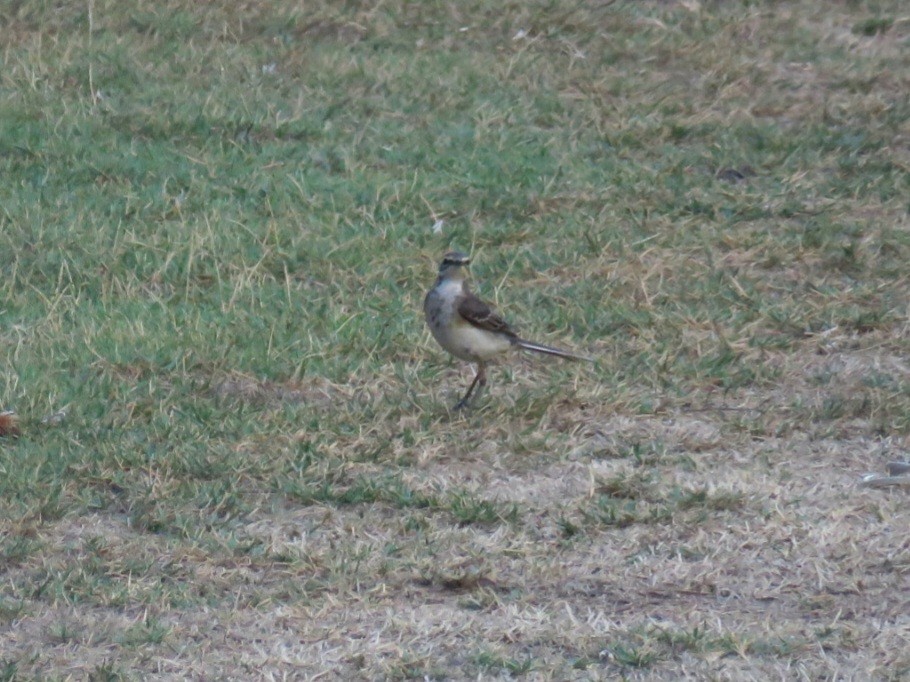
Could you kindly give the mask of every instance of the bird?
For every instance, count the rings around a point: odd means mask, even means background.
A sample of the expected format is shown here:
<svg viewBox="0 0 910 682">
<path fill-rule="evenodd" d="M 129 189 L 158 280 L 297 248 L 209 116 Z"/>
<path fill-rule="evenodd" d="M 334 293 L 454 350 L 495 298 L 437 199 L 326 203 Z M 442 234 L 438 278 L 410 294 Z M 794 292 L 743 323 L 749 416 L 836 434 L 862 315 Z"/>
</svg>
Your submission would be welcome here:
<svg viewBox="0 0 910 682">
<path fill-rule="evenodd" d="M 459 251 L 450 251 L 443 256 L 435 284 L 424 297 L 424 311 L 426 322 L 433 336 L 442 348 L 455 357 L 478 365 L 476 374 L 466 393 L 455 406 L 455 411 L 467 407 L 476 387 L 479 394 L 487 384 L 486 370 L 488 363 L 494 358 L 516 348 L 575 361 L 595 362 L 593 358 L 521 338 L 515 330 L 485 302 L 471 291 L 466 281 L 467 267 L 471 261 L 468 255 Z"/>
</svg>

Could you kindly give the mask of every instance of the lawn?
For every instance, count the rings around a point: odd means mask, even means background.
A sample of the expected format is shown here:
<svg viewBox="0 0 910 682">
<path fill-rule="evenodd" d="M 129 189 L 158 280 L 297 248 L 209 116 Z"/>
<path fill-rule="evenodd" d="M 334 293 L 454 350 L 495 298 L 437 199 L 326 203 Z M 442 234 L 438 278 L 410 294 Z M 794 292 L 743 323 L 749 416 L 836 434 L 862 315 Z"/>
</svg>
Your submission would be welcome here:
<svg viewBox="0 0 910 682">
<path fill-rule="evenodd" d="M 910 673 L 910 509 L 907 487 L 862 487 L 861 476 L 910 457 L 910 18 L 901 1 L 483 1 L 243 2 L 15 0 L 0 13 L 0 407 L 17 415 L 0 440 L 0 679 L 449 679 L 634 680 L 905 679 Z M 474 374 L 435 345 L 423 321 L 422 300 L 445 250 L 470 251 L 474 287 L 528 338 L 596 357 L 592 366 L 515 353 L 491 369 L 489 389 L 470 411 L 451 410 Z"/>
</svg>

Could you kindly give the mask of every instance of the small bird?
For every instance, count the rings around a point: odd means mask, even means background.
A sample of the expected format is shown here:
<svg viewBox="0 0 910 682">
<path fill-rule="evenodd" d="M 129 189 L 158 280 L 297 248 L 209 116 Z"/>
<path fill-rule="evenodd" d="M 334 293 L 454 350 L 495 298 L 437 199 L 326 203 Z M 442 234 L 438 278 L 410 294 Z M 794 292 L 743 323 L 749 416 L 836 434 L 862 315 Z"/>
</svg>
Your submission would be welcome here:
<svg viewBox="0 0 910 682">
<path fill-rule="evenodd" d="M 477 373 L 464 396 L 455 406 L 456 410 L 467 406 L 475 387 L 479 386 L 481 391 L 486 385 L 486 366 L 490 360 L 514 347 L 572 360 L 594 362 L 591 358 L 560 349 L 521 339 L 513 328 L 470 290 L 466 283 L 466 267 L 470 262 L 470 257 L 460 251 L 451 251 L 444 256 L 439 267 L 439 273 L 434 286 L 427 294 L 424 301 L 425 318 L 432 334 L 438 343 L 448 352 L 456 357 L 477 364 Z"/>
</svg>

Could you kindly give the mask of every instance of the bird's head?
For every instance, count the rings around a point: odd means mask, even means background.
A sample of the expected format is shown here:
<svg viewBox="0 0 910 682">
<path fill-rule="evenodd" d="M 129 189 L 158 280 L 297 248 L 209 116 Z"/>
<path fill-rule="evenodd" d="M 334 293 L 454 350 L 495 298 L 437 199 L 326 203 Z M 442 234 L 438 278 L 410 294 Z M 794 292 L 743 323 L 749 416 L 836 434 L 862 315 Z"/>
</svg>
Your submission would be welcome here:
<svg viewBox="0 0 910 682">
<path fill-rule="evenodd" d="M 444 255 L 439 267 L 439 276 L 442 278 L 461 275 L 463 277 L 463 270 L 470 262 L 470 257 L 465 253 L 458 251 L 450 251 Z"/>
</svg>

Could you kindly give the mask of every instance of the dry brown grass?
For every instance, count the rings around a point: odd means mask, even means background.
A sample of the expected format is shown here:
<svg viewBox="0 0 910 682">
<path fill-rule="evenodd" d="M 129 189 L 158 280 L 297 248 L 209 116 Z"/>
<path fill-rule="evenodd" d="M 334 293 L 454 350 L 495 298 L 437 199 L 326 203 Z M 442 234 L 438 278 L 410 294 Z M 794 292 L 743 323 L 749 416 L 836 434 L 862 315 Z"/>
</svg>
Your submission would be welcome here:
<svg viewBox="0 0 910 682">
<path fill-rule="evenodd" d="M 126 515 L 106 512 L 35 526 L 27 536 L 45 551 L 6 569 L 6 584 L 37 586 L 9 618 L 3 654 L 75 678 L 125 660 L 164 677 L 461 677 L 525 669 L 529 679 L 606 678 L 622 675 L 630 679 L 814 679 L 899 678 L 910 663 L 905 645 L 910 632 L 910 534 L 906 492 L 858 488 L 858 476 L 908 448 L 904 438 L 870 438 L 861 417 L 833 420 L 829 435 L 812 434 L 796 424 L 797 416 L 824 399 L 812 381 L 821 366 L 831 375 L 824 394 L 848 393 L 866 371 L 901 361 L 869 341 L 853 350 L 820 357 L 812 346 L 790 358 L 786 384 L 768 392 L 733 392 L 712 408 L 668 408 L 650 416 L 618 415 L 599 406 L 598 388 L 581 380 L 570 404 L 554 405 L 528 433 L 492 415 L 454 419 L 439 429 L 458 440 L 427 436 L 413 447 L 416 462 L 402 477 L 409 488 L 433 497 L 452 489 L 520 511 L 517 518 L 461 526 L 441 509 L 402 509 L 386 503 L 355 505 L 262 506 L 226 542 L 255 544 L 256 556 L 230 559 L 130 528 Z M 40 593 L 42 584 L 84 580 L 83 572 L 120 584 L 111 604 L 83 605 Z M 386 465 L 351 462 L 347 477 L 381 475 Z M 616 503 L 617 518 L 597 517 L 597 502 Z M 532 453 L 520 452 L 526 438 L 553 440 L 554 451 L 536 442 Z"/>
</svg>

